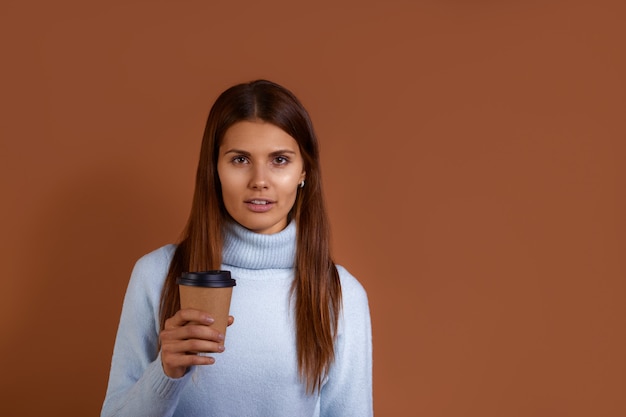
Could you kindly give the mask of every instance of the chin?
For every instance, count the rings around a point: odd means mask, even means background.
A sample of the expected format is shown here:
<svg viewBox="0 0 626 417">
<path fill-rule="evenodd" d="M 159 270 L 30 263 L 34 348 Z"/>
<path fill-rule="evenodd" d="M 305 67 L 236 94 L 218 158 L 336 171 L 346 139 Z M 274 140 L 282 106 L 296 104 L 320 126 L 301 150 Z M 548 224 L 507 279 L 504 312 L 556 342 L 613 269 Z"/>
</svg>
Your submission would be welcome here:
<svg viewBox="0 0 626 417">
<path fill-rule="evenodd" d="M 255 223 L 249 222 L 251 223 L 240 223 L 244 227 L 253 232 L 261 234 L 272 234 L 277 233 L 283 230 L 287 225 L 279 222 L 275 223 L 262 223 L 264 224 Z"/>
</svg>

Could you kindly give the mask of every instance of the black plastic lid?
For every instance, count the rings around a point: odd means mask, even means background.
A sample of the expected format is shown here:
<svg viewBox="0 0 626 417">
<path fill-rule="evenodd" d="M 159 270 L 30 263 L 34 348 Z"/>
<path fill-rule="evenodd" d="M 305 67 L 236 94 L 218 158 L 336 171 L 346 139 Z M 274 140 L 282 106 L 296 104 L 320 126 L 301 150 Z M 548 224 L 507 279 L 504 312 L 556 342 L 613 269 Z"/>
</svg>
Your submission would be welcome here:
<svg viewBox="0 0 626 417">
<path fill-rule="evenodd" d="M 197 286 L 199 287 L 216 288 L 232 287 L 236 285 L 236 281 L 231 278 L 230 271 L 224 270 L 212 270 L 208 271 L 190 272 L 183 273 L 177 281 L 177 285 Z"/>
</svg>

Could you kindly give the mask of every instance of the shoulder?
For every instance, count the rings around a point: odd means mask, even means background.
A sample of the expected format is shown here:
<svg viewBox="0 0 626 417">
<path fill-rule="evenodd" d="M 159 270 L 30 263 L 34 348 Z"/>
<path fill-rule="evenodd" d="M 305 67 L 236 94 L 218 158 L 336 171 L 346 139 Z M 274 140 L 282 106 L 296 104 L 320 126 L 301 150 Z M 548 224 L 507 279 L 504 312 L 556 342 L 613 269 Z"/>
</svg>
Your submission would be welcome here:
<svg viewBox="0 0 626 417">
<path fill-rule="evenodd" d="M 335 265 L 339 274 L 344 305 L 359 305 L 366 308 L 368 303 L 366 290 L 362 285 L 347 269 L 340 265 Z"/>
<path fill-rule="evenodd" d="M 164 268 L 168 268 L 177 245 L 172 244 L 168 244 L 142 256 L 137 260 L 134 268 L 141 270 L 160 270 Z"/>
<path fill-rule="evenodd" d="M 124 299 L 122 316 L 129 319 L 123 319 L 120 323 L 134 322 L 139 318 L 149 317 L 154 319 L 154 325 L 156 329 L 158 325 L 158 315 L 160 296 L 169 268 L 170 263 L 176 247 L 175 245 L 166 245 L 143 256 L 137 260 L 132 271 L 127 287 Z"/>
<path fill-rule="evenodd" d="M 176 245 L 172 244 L 168 244 L 142 256 L 136 262 L 133 269 L 129 285 L 131 287 L 161 286 L 163 283 L 168 272 L 172 258 L 176 249 Z"/>
<path fill-rule="evenodd" d="M 338 331 L 340 335 L 346 336 L 350 339 L 361 340 L 366 340 L 371 332 L 371 324 L 370 311 L 367 293 L 362 284 L 342 266 L 336 265 L 340 276 L 342 304 L 339 327 Z M 353 343 L 347 342 L 344 336 L 344 343 Z M 367 346 L 366 342 L 363 347 Z"/>
</svg>

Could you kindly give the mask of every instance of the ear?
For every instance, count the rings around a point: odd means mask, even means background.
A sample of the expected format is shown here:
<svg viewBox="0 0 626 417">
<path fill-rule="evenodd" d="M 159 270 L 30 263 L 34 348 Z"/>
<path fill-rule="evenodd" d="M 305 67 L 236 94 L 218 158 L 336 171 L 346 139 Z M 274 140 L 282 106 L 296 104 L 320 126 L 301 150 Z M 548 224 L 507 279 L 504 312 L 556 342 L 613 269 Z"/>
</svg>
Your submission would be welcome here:
<svg viewBox="0 0 626 417">
<path fill-rule="evenodd" d="M 306 174 L 305 170 L 304 172 L 303 170 L 299 178 L 298 183 L 301 183 L 304 179 L 305 181 Z"/>
</svg>

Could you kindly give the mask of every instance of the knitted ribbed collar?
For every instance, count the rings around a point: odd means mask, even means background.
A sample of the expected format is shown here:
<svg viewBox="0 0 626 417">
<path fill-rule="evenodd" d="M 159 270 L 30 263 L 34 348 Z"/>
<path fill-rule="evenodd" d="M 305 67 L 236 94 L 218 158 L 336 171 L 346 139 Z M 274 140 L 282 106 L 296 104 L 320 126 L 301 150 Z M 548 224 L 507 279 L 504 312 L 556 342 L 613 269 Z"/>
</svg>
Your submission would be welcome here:
<svg viewBox="0 0 626 417">
<path fill-rule="evenodd" d="M 284 230 L 274 234 L 258 234 L 247 229 L 235 222 L 228 222 L 224 229 L 223 264 L 249 269 L 278 269 L 293 268 L 295 264 L 296 244 L 296 226 L 294 220 Z"/>
</svg>

